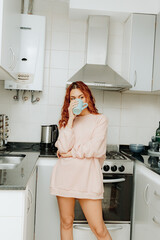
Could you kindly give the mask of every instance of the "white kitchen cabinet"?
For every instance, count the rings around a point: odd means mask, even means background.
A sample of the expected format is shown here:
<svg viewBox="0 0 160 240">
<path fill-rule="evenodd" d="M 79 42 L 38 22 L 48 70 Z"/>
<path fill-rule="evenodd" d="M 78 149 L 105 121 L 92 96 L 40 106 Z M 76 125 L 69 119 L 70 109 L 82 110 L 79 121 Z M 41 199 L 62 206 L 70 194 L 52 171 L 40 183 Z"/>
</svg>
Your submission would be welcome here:
<svg viewBox="0 0 160 240">
<path fill-rule="evenodd" d="M 17 70 L 17 65 L 19 53 L 20 37 L 20 22 L 21 4 L 21 0 L 11 0 L 13 1 L 7 0 L 0 0 L 0 80 L 5 80 L 10 79 L 12 80 Z"/>
<path fill-rule="evenodd" d="M 25 232 L 24 240 L 34 240 L 34 235 L 35 217 L 35 205 L 36 187 L 36 169 L 30 179 L 25 192 L 26 192 L 25 211 Z"/>
<path fill-rule="evenodd" d="M 158 232 L 160 232 L 160 212 L 159 208 L 160 204 L 160 176 L 147 168 L 143 165 L 136 163 L 135 166 L 135 173 L 134 178 L 135 182 L 133 206 L 133 210 L 132 231 L 132 240 L 142 240 L 140 239 L 151 240 L 149 239 L 159 240 L 159 236 Z"/>
<path fill-rule="evenodd" d="M 150 196 L 149 213 L 149 236 L 148 240 L 149 239 L 159 240 L 160 232 L 160 176 L 157 174 L 153 172 L 150 174 L 149 175 L 150 192 Z"/>
<path fill-rule="evenodd" d="M 111 14 L 115 15 L 120 13 L 121 16 L 125 14 L 126 13 L 134 12 L 139 13 L 146 13 L 157 14 L 158 10 L 160 10 L 159 0 L 147 1 L 147 2 L 144 0 L 138 1 L 118 0 L 110 1 L 112 0 L 80 0 L 70 0 L 69 3 L 70 8 L 70 12 L 74 14 L 74 16 L 78 15 L 82 17 L 87 15 L 104 15 Z"/>
<path fill-rule="evenodd" d="M 1 190 L 0 193 L 0 239 L 7 240 L 14 239 L 18 240 L 22 240 L 23 238 L 23 232 L 24 212 L 24 191 L 6 190 Z"/>
<path fill-rule="evenodd" d="M 35 233 L 35 240 L 60 240 L 60 220 L 58 206 L 56 196 L 50 194 L 50 183 L 52 171 L 55 165 L 58 160 L 58 158 L 52 158 L 54 157 L 46 158 L 39 157 L 37 164 L 38 168 L 37 181 L 36 205 L 36 212 Z"/>
<path fill-rule="evenodd" d="M 154 45 L 155 23 L 155 15 L 139 14 L 131 14 L 124 24 L 124 36 L 123 40 L 122 61 L 122 76 L 131 83 L 132 87 L 131 90 L 142 91 L 152 91 L 152 77 L 153 61 Z"/>
<path fill-rule="evenodd" d="M 15 239 L 16 240 L 33 240 L 34 238 L 34 226 L 35 204 L 35 198 L 36 176 L 36 169 L 30 178 L 30 179 L 27 185 L 26 190 L 1 190 L 0 193 L 0 239 L 7 240 Z"/>
<path fill-rule="evenodd" d="M 149 226 L 150 230 L 149 231 L 149 235 L 148 239 L 150 239 L 159 240 L 160 238 L 160 207 L 158 208 L 154 208 L 153 206 L 150 210 L 149 215 Z M 160 199 L 159 201 L 159 206 L 160 204 Z"/>
<path fill-rule="evenodd" d="M 159 65 L 160 61 L 160 43 L 159 45 L 160 41 L 160 13 L 159 13 L 156 18 L 156 28 L 155 43 L 155 47 L 154 60 L 153 77 L 153 91 L 160 90 L 160 69 Z"/>
</svg>

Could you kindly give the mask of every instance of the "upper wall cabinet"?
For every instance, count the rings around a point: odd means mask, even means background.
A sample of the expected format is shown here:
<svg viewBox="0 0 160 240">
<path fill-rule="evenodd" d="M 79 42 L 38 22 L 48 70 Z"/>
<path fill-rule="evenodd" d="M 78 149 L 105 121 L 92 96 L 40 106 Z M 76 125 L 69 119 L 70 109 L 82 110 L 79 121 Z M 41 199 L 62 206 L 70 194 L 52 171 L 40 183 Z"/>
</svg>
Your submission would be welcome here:
<svg viewBox="0 0 160 240">
<path fill-rule="evenodd" d="M 6 80 L 13 79 L 17 68 L 18 57 L 19 53 L 20 37 L 20 20 L 21 4 L 21 0 L 0 0 L 0 80 Z"/>
<path fill-rule="evenodd" d="M 147 5 L 145 0 L 138 1 L 118 0 L 73 0 L 69 0 L 70 9 L 70 13 L 73 13 L 74 15 L 78 14 L 76 15 L 82 16 L 86 14 L 91 15 L 109 15 L 112 13 L 129 13 L 133 12 L 140 13 L 144 13 L 157 14 L 160 10 L 160 5 L 159 0 L 157 0 L 147 1 Z"/>
<path fill-rule="evenodd" d="M 159 67 L 160 63 L 160 14 L 157 15 L 156 23 L 156 27 L 155 44 L 155 49 L 154 60 L 153 77 L 153 91 L 160 90 L 160 65 Z"/>
<path fill-rule="evenodd" d="M 152 91 L 152 79 L 153 61 L 154 45 L 155 23 L 155 15 L 137 14 L 132 14 L 127 20 L 124 25 L 124 37 L 123 41 L 122 62 L 122 76 L 130 82 L 132 86 L 133 86 L 131 90 L 142 91 Z"/>
</svg>

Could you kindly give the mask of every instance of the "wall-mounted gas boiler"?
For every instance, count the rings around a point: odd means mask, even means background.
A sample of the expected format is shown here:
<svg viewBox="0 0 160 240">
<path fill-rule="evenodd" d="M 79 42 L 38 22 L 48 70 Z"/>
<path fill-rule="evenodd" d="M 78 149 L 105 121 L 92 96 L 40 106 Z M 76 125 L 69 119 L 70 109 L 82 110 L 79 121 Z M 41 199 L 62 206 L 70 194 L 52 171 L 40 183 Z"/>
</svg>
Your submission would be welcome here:
<svg viewBox="0 0 160 240">
<path fill-rule="evenodd" d="M 18 64 L 18 70 L 16 74 L 16 80 L 6 80 L 5 83 L 5 89 L 14 89 L 25 90 L 38 91 L 42 91 L 43 87 L 43 82 L 44 62 L 45 40 L 45 17 L 43 16 L 32 15 L 26 14 L 21 14 L 21 27 L 20 52 Z"/>
</svg>

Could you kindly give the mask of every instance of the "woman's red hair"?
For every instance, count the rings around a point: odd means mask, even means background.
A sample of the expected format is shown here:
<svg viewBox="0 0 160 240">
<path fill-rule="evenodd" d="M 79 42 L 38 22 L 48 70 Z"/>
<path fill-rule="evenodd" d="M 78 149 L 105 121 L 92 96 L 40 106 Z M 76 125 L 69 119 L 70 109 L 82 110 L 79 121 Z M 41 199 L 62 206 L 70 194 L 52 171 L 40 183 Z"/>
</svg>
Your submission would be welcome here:
<svg viewBox="0 0 160 240">
<path fill-rule="evenodd" d="M 95 106 L 95 99 L 92 94 L 91 91 L 86 84 L 85 84 L 81 81 L 78 81 L 74 82 L 70 85 L 69 86 L 66 90 L 66 94 L 64 99 L 64 103 L 61 112 L 61 119 L 59 121 L 59 125 L 60 129 L 62 126 L 65 127 L 67 125 L 69 117 L 68 108 L 70 104 L 70 93 L 72 89 L 79 89 L 84 95 L 87 100 L 88 106 L 89 107 L 87 107 L 90 113 L 95 114 L 99 114 L 97 108 Z"/>
</svg>

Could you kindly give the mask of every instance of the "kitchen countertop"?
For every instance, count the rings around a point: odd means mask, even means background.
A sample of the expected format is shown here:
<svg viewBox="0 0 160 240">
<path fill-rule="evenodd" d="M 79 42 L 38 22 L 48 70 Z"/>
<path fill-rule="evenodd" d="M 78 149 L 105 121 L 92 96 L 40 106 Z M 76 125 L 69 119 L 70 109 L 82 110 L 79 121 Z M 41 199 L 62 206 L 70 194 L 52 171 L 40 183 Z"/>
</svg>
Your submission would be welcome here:
<svg viewBox="0 0 160 240">
<path fill-rule="evenodd" d="M 0 190 L 25 190 L 30 177 L 35 169 L 36 167 L 36 163 L 39 157 L 53 158 L 57 158 L 56 152 L 55 148 L 54 150 L 48 150 L 40 149 L 40 144 L 38 143 L 9 143 L 5 152 L 0 152 L 1 154 L 5 153 L 14 154 L 22 154 L 26 155 L 22 161 L 16 168 L 12 169 L 0 169 Z M 142 155 L 138 156 L 139 159 L 136 158 L 132 156 L 128 146 L 126 145 L 120 145 L 120 146 L 119 150 L 125 152 L 125 153 L 130 155 L 132 160 L 144 165 L 151 170 L 160 175 L 160 166 L 159 168 L 157 158 L 153 161 L 154 160 L 150 159 L 149 158 L 148 154 L 147 156 L 148 150 L 147 146 L 145 149 L 146 150 L 142 152 Z"/>
<path fill-rule="evenodd" d="M 144 162 L 140 161 L 141 160 L 136 159 L 136 163 L 137 162 L 140 164 L 146 165 L 145 166 L 159 175 L 160 175 L 160 167 L 158 167 L 158 163 L 157 160 L 149 160 L 149 156 L 147 155 L 142 155 Z"/>
<path fill-rule="evenodd" d="M 23 152 L 11 152 L 8 154 L 24 154 L 25 156 L 21 163 L 15 168 L 11 169 L 0 169 L 0 190 L 25 190 L 29 179 L 33 172 L 36 167 L 36 163 L 39 156 L 39 152 L 25 152 L 21 151 Z"/>
<path fill-rule="evenodd" d="M 16 168 L 10 169 L 0 169 L 0 190 L 25 190 L 30 177 L 34 171 L 35 170 L 37 161 L 39 157 L 56 158 L 57 158 L 56 151 L 56 149 L 50 150 L 45 150 L 40 148 L 40 143 L 33 143 L 13 142 L 9 142 L 5 151 L 0 151 L 0 154 L 22 154 L 26 155 L 24 159 L 22 161 Z"/>
<path fill-rule="evenodd" d="M 143 151 L 141 155 L 140 154 L 136 155 L 132 155 L 131 151 L 129 150 L 129 146 L 127 145 L 121 145 L 120 147 L 120 151 L 122 151 L 126 153 L 127 155 L 125 156 L 129 157 L 129 155 L 131 156 L 131 160 L 135 161 L 139 164 L 141 164 L 145 166 L 151 170 L 159 175 L 160 175 L 160 161 L 158 164 L 158 162 L 160 158 L 158 157 L 153 157 L 151 158 L 148 154 L 148 146 L 146 146 L 144 151 Z"/>
</svg>

